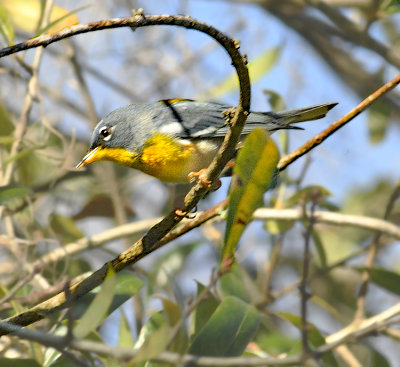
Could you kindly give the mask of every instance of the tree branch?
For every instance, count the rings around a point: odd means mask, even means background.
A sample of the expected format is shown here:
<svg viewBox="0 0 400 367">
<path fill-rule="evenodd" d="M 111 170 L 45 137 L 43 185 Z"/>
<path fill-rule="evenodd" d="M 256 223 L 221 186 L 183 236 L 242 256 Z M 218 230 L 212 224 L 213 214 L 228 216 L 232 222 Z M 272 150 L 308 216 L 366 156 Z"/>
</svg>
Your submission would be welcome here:
<svg viewBox="0 0 400 367">
<path fill-rule="evenodd" d="M 374 238 L 368 247 L 369 247 L 368 254 L 365 265 L 366 269 L 362 272 L 361 279 L 361 283 L 359 289 L 357 300 L 357 306 L 353 322 L 356 323 L 360 322 L 365 316 L 365 303 L 368 290 L 369 282 L 371 277 L 370 270 L 374 263 L 379 249 L 381 245 L 381 239 L 382 233 L 378 233 Z M 384 218 L 386 220 L 388 219 L 394 207 L 394 203 L 396 202 L 400 195 L 400 184 L 398 184 L 395 189 L 392 193 L 387 203 Z"/>
<path fill-rule="evenodd" d="M 317 223 L 323 223 L 335 225 L 344 225 L 376 231 L 380 232 L 400 240 L 400 228 L 396 225 L 388 221 L 377 218 L 339 213 L 323 211 L 315 211 L 314 216 Z M 260 208 L 254 212 L 254 219 L 270 219 L 288 221 L 299 220 L 304 219 L 304 215 L 310 216 L 312 214 L 308 211 L 304 214 L 301 209 L 278 209 Z"/>
<path fill-rule="evenodd" d="M 310 347 L 308 337 L 309 339 L 309 327 L 307 321 L 307 316 L 308 312 L 307 303 L 310 295 L 307 289 L 309 273 L 309 267 L 311 259 L 310 246 L 313 228 L 316 222 L 315 217 L 315 209 L 317 204 L 316 200 L 311 203 L 310 217 L 307 217 L 308 222 L 305 234 L 304 235 L 304 242 L 303 261 L 302 274 L 299 287 L 300 292 L 301 296 L 300 308 L 301 314 L 301 330 L 302 352 L 302 358 L 305 365 L 306 361 L 314 354 Z M 303 211 L 307 210 L 304 206 Z M 302 215 L 305 217 L 307 216 L 304 214 Z"/>
<path fill-rule="evenodd" d="M 83 33 L 105 29 L 124 27 L 130 27 L 134 29 L 145 26 L 156 25 L 173 25 L 196 30 L 207 34 L 216 40 L 228 53 L 236 70 L 239 79 L 240 93 L 239 103 L 231 123 L 231 128 L 228 132 L 221 147 L 205 173 L 205 180 L 212 182 L 216 180 L 228 161 L 234 156 L 241 131 L 245 123 L 250 107 L 250 81 L 246 61 L 238 51 L 239 47 L 238 43 L 213 27 L 186 16 L 179 16 L 155 15 L 151 16 L 137 15 L 129 18 L 112 19 L 71 27 L 50 35 L 41 36 L 7 48 L 0 51 L 0 57 L 31 48 L 41 46 L 46 46 L 59 40 Z M 113 260 L 105 264 L 90 276 L 81 282 L 71 285 L 68 303 L 74 301 L 90 291 L 103 282 L 110 266 L 116 273 L 136 262 L 162 245 L 160 241 L 164 236 L 182 220 L 184 216 L 177 214 L 175 209 L 161 221 L 150 229 L 146 235 Z M 59 294 L 27 311 L 11 317 L 7 321 L 16 325 L 26 326 L 42 319 L 49 314 L 66 307 L 67 303 L 65 292 Z M 187 194 L 184 201 L 184 207 L 180 212 L 189 213 L 209 189 L 199 182 Z"/>
<path fill-rule="evenodd" d="M 85 352 L 95 353 L 99 355 L 108 356 L 115 358 L 119 360 L 128 361 L 136 356 L 138 351 L 131 348 L 124 348 L 106 345 L 102 343 L 86 340 L 73 340 L 67 346 L 65 337 L 56 336 L 29 329 L 23 329 L 10 323 L 0 322 L 0 330 L 3 334 L 10 333 L 24 339 L 35 341 L 47 346 L 55 348 L 59 350 L 63 350 L 67 347 Z M 186 365 L 207 367 L 260 366 L 291 366 L 301 364 L 301 357 L 296 355 L 288 357 L 279 358 L 267 357 L 268 358 L 256 357 L 203 357 L 191 355 L 183 355 L 166 351 L 161 353 L 151 360 L 158 362 L 170 363 L 175 365 L 179 363 Z M 325 338 L 326 344 L 317 348 L 316 353 L 323 354 L 329 352 L 350 341 L 368 336 L 372 333 L 380 330 L 390 324 L 399 321 L 400 309 L 400 302 L 385 311 L 370 318 L 365 320 L 357 326 L 353 325 L 348 326 Z"/>
<path fill-rule="evenodd" d="M 374 102 L 395 87 L 400 83 L 400 73 L 394 79 L 382 86 L 366 98 L 358 105 L 341 118 L 333 123 L 327 128 L 291 153 L 281 158 L 281 159 L 278 165 L 278 170 L 282 171 L 290 164 L 299 158 L 304 155 L 327 139 L 330 136 L 358 115 L 367 108 Z"/>
<path fill-rule="evenodd" d="M 66 256 L 71 256 L 83 251 L 100 246 L 110 241 L 144 232 L 160 221 L 161 218 L 150 219 L 118 226 L 90 237 L 84 237 L 76 241 L 65 245 L 50 252 L 37 261 L 34 266 L 47 265 L 54 263 L 62 259 Z M 341 225 L 377 231 L 400 240 L 400 228 L 391 222 L 377 218 L 324 211 L 315 211 L 314 215 L 316 223 L 324 223 L 334 225 Z M 211 219 L 221 220 L 220 215 L 227 204 L 226 199 L 205 212 L 198 213 L 195 219 L 185 221 L 171 233 L 163 238 L 163 243 L 171 241 L 206 222 Z M 253 219 L 291 221 L 304 219 L 304 215 L 309 217 L 311 213 L 307 212 L 305 213 L 300 209 L 282 209 L 260 208 L 254 212 Z"/>
</svg>

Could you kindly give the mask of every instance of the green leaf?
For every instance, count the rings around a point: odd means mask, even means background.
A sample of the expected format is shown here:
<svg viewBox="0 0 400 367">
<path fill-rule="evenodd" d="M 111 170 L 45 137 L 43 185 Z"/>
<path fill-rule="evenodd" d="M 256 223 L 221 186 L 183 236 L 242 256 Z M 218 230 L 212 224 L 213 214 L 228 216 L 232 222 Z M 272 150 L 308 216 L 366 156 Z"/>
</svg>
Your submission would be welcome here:
<svg viewBox="0 0 400 367">
<path fill-rule="evenodd" d="M 355 270 L 362 271 L 369 271 L 371 278 L 372 282 L 389 291 L 398 295 L 400 295 L 400 274 L 381 268 L 370 268 L 360 267 Z"/>
<path fill-rule="evenodd" d="M 250 296 L 248 292 L 247 287 L 244 281 L 244 277 L 241 268 L 236 264 L 234 264 L 229 272 L 225 273 L 221 278 L 219 283 L 221 291 L 224 296 L 234 296 L 242 300 L 247 303 L 251 302 L 250 301 Z"/>
<path fill-rule="evenodd" d="M 294 225 L 296 221 L 284 221 L 274 220 L 270 219 L 272 220 L 266 220 L 264 223 L 264 227 L 267 232 L 272 235 L 282 234 L 283 233 L 291 229 Z"/>
<path fill-rule="evenodd" d="M 50 367 L 50 366 L 54 367 L 57 363 L 62 357 L 62 353 L 58 350 L 53 348 L 46 348 L 44 352 L 42 367 Z M 63 323 L 58 326 L 53 332 L 52 330 L 52 335 L 59 336 L 59 337 L 64 336 L 66 335 L 67 331 L 67 327 L 64 321 L 64 325 Z"/>
<path fill-rule="evenodd" d="M 82 237 L 83 237 L 83 233 L 77 227 L 74 220 L 68 217 L 62 215 L 56 214 L 52 214 L 49 221 L 51 229 L 62 237 L 65 242 L 71 242 Z"/>
<path fill-rule="evenodd" d="M 118 346 L 121 347 L 132 348 L 134 345 L 132 333 L 129 326 L 127 319 L 124 312 L 122 310 L 121 312 L 120 322 L 119 333 Z"/>
<path fill-rule="evenodd" d="M 262 77 L 267 74 L 276 63 L 279 57 L 281 49 L 280 47 L 276 47 L 266 51 L 259 55 L 252 61 L 248 65 L 250 80 L 253 84 L 257 81 Z M 238 89 L 238 81 L 236 73 L 231 73 L 228 77 L 221 82 L 210 90 L 203 94 L 210 98 L 219 98 L 224 95 L 232 92 Z"/>
<path fill-rule="evenodd" d="M 11 136 L 0 136 L 0 146 L 3 145 L 3 146 L 10 145 L 15 141 L 15 138 Z M 1 116 L 0 118 L 1 120 Z"/>
<path fill-rule="evenodd" d="M 32 190 L 26 187 L 17 185 L 6 185 L 8 186 L 4 186 L 0 187 L 0 205 L 2 205 L 6 202 L 13 199 L 20 198 L 25 196 L 32 195 Z"/>
<path fill-rule="evenodd" d="M 315 347 L 321 346 L 321 345 L 325 344 L 325 339 L 321 334 L 317 328 L 312 323 L 308 322 L 307 321 L 307 325 L 309 329 L 308 337 L 309 335 L 309 340 L 313 345 Z M 278 314 L 284 318 L 298 328 L 301 329 L 302 322 L 300 316 L 289 313 L 283 312 L 279 312 Z"/>
<path fill-rule="evenodd" d="M 280 55 L 281 50 L 280 46 L 269 49 L 257 56 L 253 61 L 249 62 L 248 66 L 249 70 L 250 78 L 251 82 L 254 83 L 262 77 L 268 72 L 269 72 L 276 63 Z"/>
<path fill-rule="evenodd" d="M 133 296 L 141 290 L 144 284 L 142 280 L 129 272 L 124 272 L 116 274 L 116 281 L 113 300 L 109 309 L 108 314 L 110 314 L 113 312 Z"/>
<path fill-rule="evenodd" d="M 87 309 L 85 313 L 82 317 L 77 323 L 73 330 L 74 336 L 78 338 L 83 338 L 87 336 L 90 332 L 95 330 L 99 326 L 101 325 L 105 318 L 112 302 L 115 290 L 116 281 L 116 277 L 111 268 L 109 268 L 106 279 L 102 285 L 101 289 Z"/>
<path fill-rule="evenodd" d="M 380 143 L 385 136 L 389 120 L 391 113 L 391 109 L 388 103 L 384 101 L 378 101 L 369 107 L 368 126 L 369 135 L 371 143 Z"/>
<path fill-rule="evenodd" d="M 283 97 L 278 93 L 275 91 L 267 89 L 264 89 L 263 92 L 267 98 L 267 99 L 273 110 L 274 111 L 281 111 L 285 109 L 286 107 Z"/>
<path fill-rule="evenodd" d="M 199 243 L 195 242 L 196 243 L 191 243 L 171 249 L 161 256 L 156 262 L 152 271 L 151 276 L 152 281 L 149 287 L 154 287 L 161 288 L 166 286 L 170 281 L 170 277 L 175 277 L 184 267 L 186 263 L 186 258 L 198 247 Z"/>
<path fill-rule="evenodd" d="M 165 323 L 165 319 L 161 312 L 155 312 L 144 325 L 141 329 L 139 335 L 135 344 L 134 349 L 138 349 L 142 347 L 145 342 L 150 336 L 151 334 L 160 328 L 163 323 Z"/>
<path fill-rule="evenodd" d="M 141 330 L 137 341 L 135 345 L 134 349 L 138 349 L 138 353 L 125 367 L 136 367 L 138 362 L 150 359 L 156 357 L 160 353 L 165 350 L 170 341 L 170 332 L 168 324 L 161 313 L 155 313 L 146 323 Z"/>
<path fill-rule="evenodd" d="M 24 149 L 19 152 L 13 156 L 7 159 L 1 166 L 2 170 L 3 169 L 9 164 L 14 161 L 17 161 L 23 158 L 30 156 L 34 151 L 46 148 L 46 146 L 44 145 L 39 145 L 41 146 L 37 146 Z"/>
<path fill-rule="evenodd" d="M 54 161 L 49 155 L 50 151 L 46 150 L 46 156 L 35 151 L 45 148 L 45 145 L 26 149 L 15 156 L 10 158 L 10 160 L 17 160 L 17 169 L 19 178 L 21 183 L 29 187 L 49 183 L 56 178 L 58 170 Z"/>
<path fill-rule="evenodd" d="M 0 103 L 0 119 L 1 123 L 0 136 L 3 137 L 9 137 L 9 135 L 11 135 L 15 128 L 14 125 L 11 120 L 8 112 L 4 107 L 2 103 Z"/>
<path fill-rule="evenodd" d="M 7 11 L 4 7 L 0 5 L 0 33 L 5 41 L 8 45 L 13 45 L 15 36 L 14 29 L 10 20 L 9 15 Z"/>
<path fill-rule="evenodd" d="M 184 316 L 181 310 L 177 304 L 167 299 L 162 298 L 163 306 L 163 311 L 165 315 L 169 325 L 172 328 L 178 324 L 182 320 L 184 320 Z M 184 353 L 187 348 L 188 342 L 188 334 L 184 322 L 182 322 L 178 332 L 174 339 L 170 345 L 171 352 Z"/>
<path fill-rule="evenodd" d="M 384 355 L 383 355 L 374 348 L 369 345 L 369 349 L 371 352 L 371 357 L 370 361 L 369 366 L 390 367 L 391 365 Z"/>
<path fill-rule="evenodd" d="M 379 11 L 386 15 L 388 15 L 400 12 L 400 4 L 399 0 L 384 0 L 380 2 L 380 4 Z"/>
<path fill-rule="evenodd" d="M 235 297 L 230 296 L 224 299 L 218 307 L 202 330 L 195 337 L 189 349 L 190 354 L 205 356 L 240 356 L 244 351 L 249 342 L 251 341 L 259 326 L 260 318 L 257 310 L 252 306 Z"/>
<path fill-rule="evenodd" d="M 268 329 L 260 334 L 260 330 L 257 334 L 257 338 L 256 342 L 266 353 L 274 355 L 283 353 L 287 354 L 293 349 L 296 344 L 298 344 L 298 340 L 293 337 L 289 337 L 281 332 L 273 331 Z"/>
<path fill-rule="evenodd" d="M 218 306 L 219 302 L 211 292 L 208 292 L 206 296 L 200 303 L 196 308 L 195 312 L 194 325 L 194 334 L 192 335 L 197 335 L 198 333 L 204 326 L 210 318 L 213 313 Z M 201 295 L 199 294 L 206 288 L 201 283 L 197 282 L 197 296 Z"/>
<path fill-rule="evenodd" d="M 320 262 L 322 267 L 325 268 L 327 267 L 327 259 L 324 246 L 320 237 L 318 233 L 314 228 L 312 231 L 312 236 L 314 244 L 315 247 L 319 257 Z"/>
<path fill-rule="evenodd" d="M 285 206 L 288 207 L 292 207 L 300 204 L 301 205 L 308 202 L 313 201 L 317 198 L 321 201 L 327 197 L 331 196 L 331 192 L 323 186 L 315 185 L 311 185 L 297 191 L 294 195 L 287 199 Z"/>
<path fill-rule="evenodd" d="M 234 169 L 234 173 L 238 184 L 233 189 L 229 197 L 229 203 L 225 241 L 222 252 L 222 262 L 223 266 L 234 258 L 234 253 L 238 242 L 245 228 L 250 221 L 255 210 L 263 204 L 263 196 L 270 185 L 275 172 L 276 166 L 279 160 L 279 153 L 275 144 L 264 129 L 258 128 L 249 134 L 244 143 L 243 147 L 239 152 Z"/>
<path fill-rule="evenodd" d="M 325 344 L 325 338 L 316 327 L 313 323 L 307 322 L 308 334 L 308 339 L 311 345 L 315 348 Z M 302 320 L 300 316 L 284 312 L 279 312 L 278 314 L 298 328 L 300 331 L 302 326 Z M 333 353 L 327 353 L 321 358 L 330 366 L 338 366 L 335 359 Z"/>
</svg>

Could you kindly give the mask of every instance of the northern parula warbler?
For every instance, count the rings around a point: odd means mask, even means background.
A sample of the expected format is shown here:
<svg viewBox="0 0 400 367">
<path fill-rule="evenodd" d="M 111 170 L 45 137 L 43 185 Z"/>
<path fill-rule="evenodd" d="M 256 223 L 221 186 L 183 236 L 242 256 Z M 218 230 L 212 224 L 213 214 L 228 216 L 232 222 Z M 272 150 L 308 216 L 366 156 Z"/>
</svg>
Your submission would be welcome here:
<svg viewBox="0 0 400 367">
<path fill-rule="evenodd" d="M 98 123 L 92 134 L 89 151 L 77 166 L 78 169 L 98 160 L 109 160 L 141 171 L 166 182 L 185 183 L 190 182 L 190 173 L 199 171 L 207 167 L 216 154 L 229 128 L 229 123 L 232 107 L 223 104 L 179 99 L 170 99 L 153 103 L 131 104 L 114 110 Z M 263 127 L 270 133 L 280 129 L 301 129 L 290 124 L 323 118 L 329 110 L 338 103 L 328 103 L 294 110 L 277 112 L 250 112 L 242 132 L 243 138 L 257 127 Z"/>
</svg>

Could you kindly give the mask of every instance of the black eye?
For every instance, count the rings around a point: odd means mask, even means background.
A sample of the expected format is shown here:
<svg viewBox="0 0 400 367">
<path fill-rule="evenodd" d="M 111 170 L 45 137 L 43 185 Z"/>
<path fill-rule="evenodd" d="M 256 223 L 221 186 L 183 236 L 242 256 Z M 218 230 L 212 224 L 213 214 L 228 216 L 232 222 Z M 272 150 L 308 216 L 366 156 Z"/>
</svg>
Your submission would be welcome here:
<svg viewBox="0 0 400 367">
<path fill-rule="evenodd" d="M 108 141 L 111 137 L 111 129 L 107 127 L 103 127 L 99 130 L 99 134 L 102 139 L 106 141 Z"/>
</svg>

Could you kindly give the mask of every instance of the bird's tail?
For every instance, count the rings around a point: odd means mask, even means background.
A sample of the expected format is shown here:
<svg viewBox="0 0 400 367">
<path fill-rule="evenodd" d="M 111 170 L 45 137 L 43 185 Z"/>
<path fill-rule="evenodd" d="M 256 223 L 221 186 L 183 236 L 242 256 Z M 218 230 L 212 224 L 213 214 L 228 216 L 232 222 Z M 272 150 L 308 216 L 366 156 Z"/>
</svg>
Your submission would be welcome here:
<svg viewBox="0 0 400 367">
<path fill-rule="evenodd" d="M 297 109 L 281 112 L 277 112 L 281 119 L 285 121 L 288 124 L 297 123 L 305 121 L 309 121 L 319 119 L 325 117 L 328 111 L 334 107 L 339 103 L 331 103 L 321 104 L 303 108 Z"/>
<path fill-rule="evenodd" d="M 243 133 L 246 134 L 253 130 L 256 125 L 261 124 L 266 127 L 269 132 L 271 132 L 282 129 L 303 129 L 299 127 L 291 126 L 292 124 L 301 122 L 314 120 L 322 118 L 326 116 L 327 112 L 337 105 L 337 103 L 326 103 L 303 108 L 295 109 L 286 111 L 270 112 L 254 112 L 250 114 L 247 123 L 247 127 L 244 128 Z"/>
</svg>

